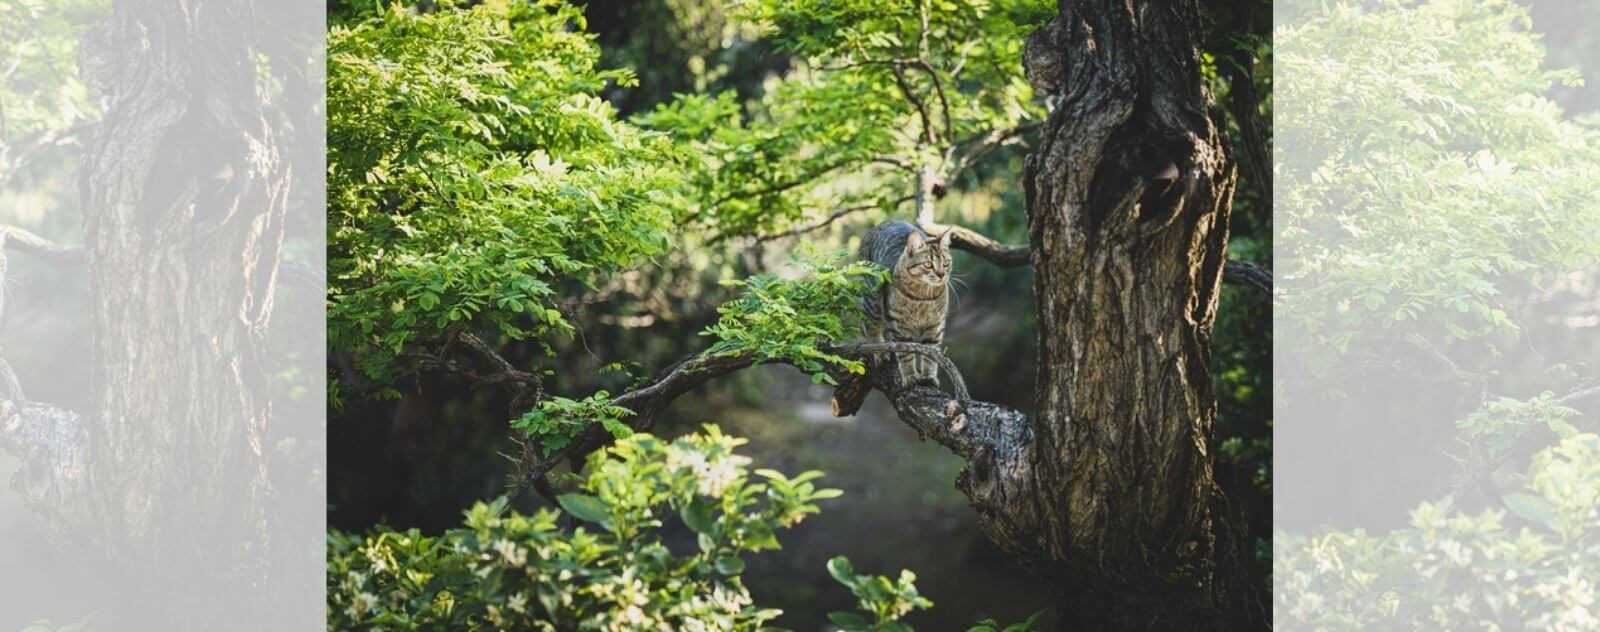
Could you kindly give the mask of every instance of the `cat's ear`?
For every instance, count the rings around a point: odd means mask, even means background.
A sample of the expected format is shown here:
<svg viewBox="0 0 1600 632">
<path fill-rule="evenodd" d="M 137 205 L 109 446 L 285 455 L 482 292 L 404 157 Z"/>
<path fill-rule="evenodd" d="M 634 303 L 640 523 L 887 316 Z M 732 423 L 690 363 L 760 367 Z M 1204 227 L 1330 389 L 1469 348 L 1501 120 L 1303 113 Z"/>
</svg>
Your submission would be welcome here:
<svg viewBox="0 0 1600 632">
<path fill-rule="evenodd" d="M 906 245 L 906 252 L 917 252 L 925 248 L 927 244 L 920 232 L 913 231 L 908 234 Z"/>
<path fill-rule="evenodd" d="M 938 241 L 942 249 L 948 250 L 954 231 L 953 227 L 946 230 L 941 236 Z"/>
</svg>

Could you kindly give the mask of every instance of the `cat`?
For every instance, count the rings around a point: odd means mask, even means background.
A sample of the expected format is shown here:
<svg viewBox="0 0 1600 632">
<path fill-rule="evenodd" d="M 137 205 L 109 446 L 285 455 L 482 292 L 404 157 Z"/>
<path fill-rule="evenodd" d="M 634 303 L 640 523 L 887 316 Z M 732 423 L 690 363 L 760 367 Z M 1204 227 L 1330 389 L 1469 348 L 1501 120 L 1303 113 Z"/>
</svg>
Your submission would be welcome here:
<svg viewBox="0 0 1600 632">
<path fill-rule="evenodd" d="M 937 346 L 942 343 L 949 302 L 949 286 L 952 269 L 950 242 L 953 231 L 948 230 L 935 241 L 920 229 L 904 221 L 892 220 L 877 224 L 861 242 L 859 257 L 891 271 L 890 280 L 862 302 L 871 338 L 876 342 L 893 341 L 923 343 Z M 897 361 L 902 384 L 921 383 L 937 384 L 937 363 L 922 354 L 898 353 Z"/>
</svg>

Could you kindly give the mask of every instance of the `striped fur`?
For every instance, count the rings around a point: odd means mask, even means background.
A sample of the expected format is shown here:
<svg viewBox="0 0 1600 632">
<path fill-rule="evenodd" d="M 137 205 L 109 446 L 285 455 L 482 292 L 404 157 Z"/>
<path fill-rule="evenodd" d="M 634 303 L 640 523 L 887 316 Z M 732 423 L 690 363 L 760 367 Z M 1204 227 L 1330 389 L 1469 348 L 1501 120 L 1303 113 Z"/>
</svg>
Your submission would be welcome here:
<svg viewBox="0 0 1600 632">
<path fill-rule="evenodd" d="M 860 258 L 891 270 L 891 280 L 862 304 L 869 318 L 870 333 L 873 340 L 914 342 L 938 345 L 942 343 L 948 309 L 949 283 L 952 262 L 949 249 L 950 234 L 949 230 L 937 240 L 931 239 L 917 227 L 903 221 L 893 220 L 876 225 L 861 243 Z M 899 354 L 898 361 L 902 382 L 937 382 L 937 364 L 919 354 Z"/>
</svg>

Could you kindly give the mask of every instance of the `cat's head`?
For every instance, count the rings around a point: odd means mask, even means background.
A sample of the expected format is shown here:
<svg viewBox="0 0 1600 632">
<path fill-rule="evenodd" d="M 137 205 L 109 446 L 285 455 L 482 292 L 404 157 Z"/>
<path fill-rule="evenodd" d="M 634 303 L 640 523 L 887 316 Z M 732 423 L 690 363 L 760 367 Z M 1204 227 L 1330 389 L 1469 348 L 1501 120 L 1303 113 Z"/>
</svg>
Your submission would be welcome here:
<svg viewBox="0 0 1600 632">
<path fill-rule="evenodd" d="M 905 280 L 931 287 L 943 286 L 947 283 L 952 265 L 950 253 L 950 241 L 954 230 L 947 230 L 936 240 L 927 240 L 920 232 L 912 231 L 907 238 L 904 252 L 900 258 L 895 274 L 896 280 Z"/>
</svg>

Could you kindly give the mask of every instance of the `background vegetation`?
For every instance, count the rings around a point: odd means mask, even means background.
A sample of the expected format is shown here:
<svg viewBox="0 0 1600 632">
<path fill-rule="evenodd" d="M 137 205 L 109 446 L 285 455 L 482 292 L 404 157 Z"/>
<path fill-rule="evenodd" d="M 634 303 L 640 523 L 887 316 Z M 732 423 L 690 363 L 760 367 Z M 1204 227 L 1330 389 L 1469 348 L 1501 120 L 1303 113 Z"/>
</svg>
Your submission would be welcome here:
<svg viewBox="0 0 1600 632">
<path fill-rule="evenodd" d="M 1279 129 L 1278 190 L 1280 330 L 1275 388 L 1280 397 L 1274 568 L 1277 621 L 1288 628 L 1592 629 L 1597 625 L 1595 523 L 1597 382 L 1593 360 L 1600 349 L 1600 303 L 1594 302 L 1600 251 L 1600 135 L 1594 95 L 1594 38 L 1569 26 L 1595 10 L 1595 3 L 1469 2 L 1292 3 L 1278 18 Z"/>
</svg>

